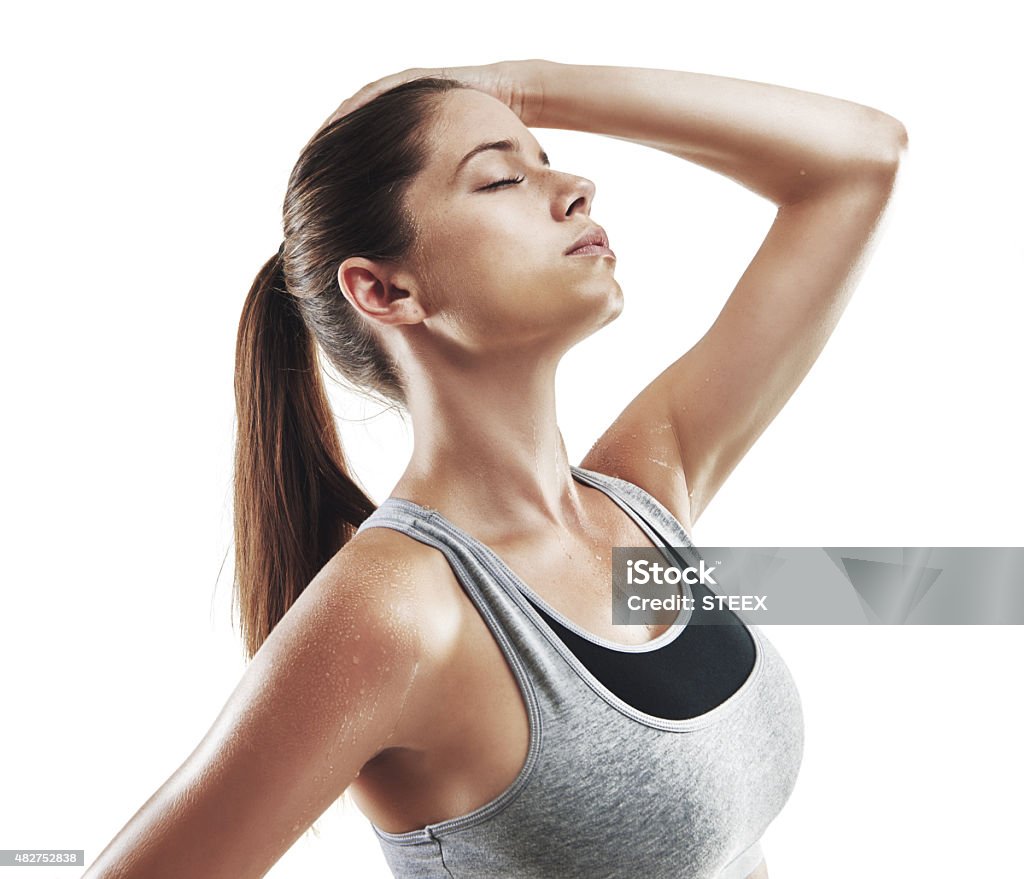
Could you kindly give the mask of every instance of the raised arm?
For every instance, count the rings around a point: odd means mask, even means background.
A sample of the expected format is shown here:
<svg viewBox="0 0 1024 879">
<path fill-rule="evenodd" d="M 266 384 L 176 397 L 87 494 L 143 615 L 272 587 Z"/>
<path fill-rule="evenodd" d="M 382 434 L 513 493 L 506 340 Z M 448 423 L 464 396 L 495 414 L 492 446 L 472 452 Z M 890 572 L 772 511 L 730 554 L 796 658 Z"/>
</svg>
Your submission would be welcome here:
<svg viewBox="0 0 1024 879">
<path fill-rule="evenodd" d="M 879 110 L 845 100 L 781 86 L 705 74 L 659 69 L 572 65 L 533 60 L 521 75 L 528 95 L 523 120 L 533 126 L 594 132 L 655 147 L 726 175 L 781 207 L 799 202 L 825 188 L 855 179 L 890 177 L 908 140 L 901 122 Z"/>
<path fill-rule="evenodd" d="M 695 73 L 653 69 L 566 65 L 537 61 L 522 62 L 526 124 L 599 133 L 660 149 L 728 176 L 778 207 L 774 223 L 709 331 L 635 398 L 586 457 L 582 465 L 644 483 L 690 528 L 731 472 L 797 388 L 820 353 L 846 307 L 893 186 L 907 137 L 903 124 L 884 112 L 848 101 L 774 85 Z"/>
<path fill-rule="evenodd" d="M 312 581 L 260 648 L 209 731 L 186 761 L 145 803 L 91 865 L 83 879 L 260 878 L 350 784 L 363 765 L 384 748 L 396 745 L 404 707 L 417 677 L 421 639 L 411 597 L 412 575 L 361 547 L 371 544 L 356 537 Z"/>
</svg>

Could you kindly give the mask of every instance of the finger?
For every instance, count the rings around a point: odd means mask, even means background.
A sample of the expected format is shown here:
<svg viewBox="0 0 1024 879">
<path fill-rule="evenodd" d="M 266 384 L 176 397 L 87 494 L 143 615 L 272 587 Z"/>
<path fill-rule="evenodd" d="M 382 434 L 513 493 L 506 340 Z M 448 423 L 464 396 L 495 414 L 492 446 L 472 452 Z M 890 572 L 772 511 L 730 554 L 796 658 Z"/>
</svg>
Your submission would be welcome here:
<svg viewBox="0 0 1024 879">
<path fill-rule="evenodd" d="M 365 85 L 353 95 L 342 102 L 336 110 L 321 124 L 321 129 L 328 126 L 344 116 L 358 109 L 391 88 L 408 81 L 435 72 L 426 69 L 418 68 L 410 68 L 398 74 L 393 74 Z"/>
</svg>

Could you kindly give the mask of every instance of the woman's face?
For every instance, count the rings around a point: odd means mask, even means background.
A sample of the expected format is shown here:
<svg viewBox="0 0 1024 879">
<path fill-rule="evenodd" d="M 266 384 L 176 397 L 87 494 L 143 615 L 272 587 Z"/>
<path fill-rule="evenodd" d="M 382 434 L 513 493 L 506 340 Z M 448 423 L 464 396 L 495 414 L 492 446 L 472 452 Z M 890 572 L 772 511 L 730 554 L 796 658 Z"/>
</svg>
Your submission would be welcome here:
<svg viewBox="0 0 1024 879">
<path fill-rule="evenodd" d="M 607 254 L 566 254 L 566 250 L 598 225 L 589 217 L 595 188 L 589 180 L 551 169 L 538 141 L 516 115 L 500 101 L 474 89 L 458 89 L 445 95 L 432 127 L 430 160 L 407 189 L 406 206 L 414 219 L 417 240 L 407 264 L 419 284 L 438 331 L 458 337 L 460 346 L 493 352 L 502 348 L 559 344 L 567 347 L 613 320 L 622 310 L 622 291 L 614 278 L 615 258 Z M 501 141 L 512 142 L 504 148 L 475 149 Z"/>
</svg>

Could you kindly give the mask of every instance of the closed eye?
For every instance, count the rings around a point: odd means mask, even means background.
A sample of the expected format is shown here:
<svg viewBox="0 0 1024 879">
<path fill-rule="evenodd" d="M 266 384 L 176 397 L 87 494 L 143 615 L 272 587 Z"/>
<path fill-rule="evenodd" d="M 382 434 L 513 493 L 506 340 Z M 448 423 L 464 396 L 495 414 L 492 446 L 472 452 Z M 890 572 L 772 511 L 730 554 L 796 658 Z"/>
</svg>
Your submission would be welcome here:
<svg viewBox="0 0 1024 879">
<path fill-rule="evenodd" d="M 477 190 L 478 191 L 484 191 L 498 188 L 507 185 L 512 185 L 520 183 L 525 179 L 522 175 L 516 178 L 507 178 L 493 182 Z"/>
</svg>

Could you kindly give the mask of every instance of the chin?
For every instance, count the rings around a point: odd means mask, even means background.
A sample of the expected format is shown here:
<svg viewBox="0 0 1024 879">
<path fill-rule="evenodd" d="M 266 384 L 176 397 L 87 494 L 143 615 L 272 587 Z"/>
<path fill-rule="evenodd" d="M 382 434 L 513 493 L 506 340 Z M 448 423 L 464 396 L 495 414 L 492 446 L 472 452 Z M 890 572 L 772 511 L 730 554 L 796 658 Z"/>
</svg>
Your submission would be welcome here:
<svg viewBox="0 0 1024 879">
<path fill-rule="evenodd" d="M 605 322 L 605 325 L 616 319 L 622 312 L 624 308 L 624 295 L 620 286 L 616 283 L 613 288 L 609 293 L 607 299 L 608 309 L 608 316 Z"/>
<path fill-rule="evenodd" d="M 603 291 L 601 296 L 592 300 L 589 309 L 591 324 L 590 332 L 594 332 L 613 322 L 622 313 L 624 306 L 624 297 L 620 287 L 617 283 Z"/>
</svg>

